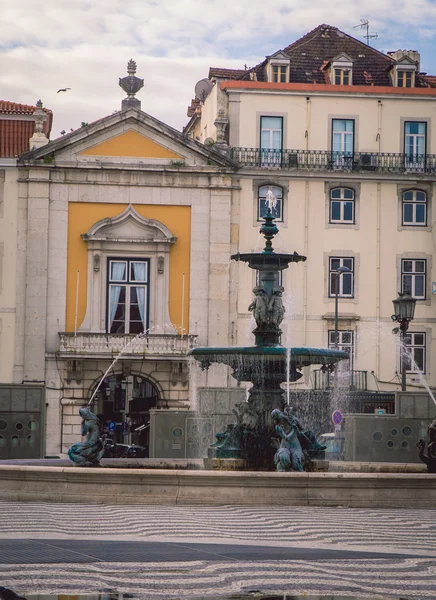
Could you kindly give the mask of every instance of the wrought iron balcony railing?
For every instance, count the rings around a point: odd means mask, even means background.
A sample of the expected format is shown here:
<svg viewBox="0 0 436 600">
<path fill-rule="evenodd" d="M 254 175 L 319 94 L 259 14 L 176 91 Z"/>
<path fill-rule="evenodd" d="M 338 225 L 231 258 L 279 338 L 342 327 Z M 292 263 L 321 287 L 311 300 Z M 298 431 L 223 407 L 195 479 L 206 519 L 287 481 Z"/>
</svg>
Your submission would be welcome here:
<svg viewBox="0 0 436 600">
<path fill-rule="evenodd" d="M 325 369 L 318 369 L 313 371 L 315 376 L 314 388 L 317 390 L 330 390 L 335 385 L 342 388 L 346 388 L 352 391 L 367 391 L 367 371 L 358 371 L 354 370 L 335 373 Z"/>
<path fill-rule="evenodd" d="M 321 150 L 270 150 L 266 149 L 234 147 L 232 151 L 232 158 L 242 166 L 270 169 L 279 169 L 292 170 L 296 169 L 342 171 L 401 173 L 436 173 L 436 155 L 428 154 L 381 153 L 373 152 L 346 153 Z"/>
<path fill-rule="evenodd" d="M 126 357 L 136 355 L 169 355 L 182 356 L 195 346 L 196 335 L 161 334 L 152 334 L 138 338 L 131 334 L 82 333 L 60 333 L 60 355 L 81 355 L 90 357 L 96 355 L 110 355 L 117 354 L 123 351 Z"/>
</svg>

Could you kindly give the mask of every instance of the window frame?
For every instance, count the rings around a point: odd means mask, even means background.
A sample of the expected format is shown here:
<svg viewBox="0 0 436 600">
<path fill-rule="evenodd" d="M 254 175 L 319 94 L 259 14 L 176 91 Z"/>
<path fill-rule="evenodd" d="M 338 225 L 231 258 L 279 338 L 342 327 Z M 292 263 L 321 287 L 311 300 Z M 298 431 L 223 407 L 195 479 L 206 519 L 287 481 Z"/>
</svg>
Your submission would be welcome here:
<svg viewBox="0 0 436 600">
<path fill-rule="evenodd" d="M 262 221 L 264 217 L 261 214 L 260 205 L 261 199 L 266 198 L 266 194 L 262 197 L 260 193 L 262 188 L 275 188 L 280 189 L 281 193 L 280 197 L 276 197 L 278 201 L 280 201 L 280 217 L 274 217 L 277 222 L 283 222 L 284 220 L 283 210 L 284 190 L 282 186 L 275 184 L 264 184 L 258 186 L 257 191 L 257 220 L 258 222 Z"/>
<path fill-rule="evenodd" d="M 407 88 L 411 88 L 414 87 L 415 76 L 415 71 L 410 69 L 403 69 L 399 68 L 401 69 L 397 69 L 397 87 Z M 410 85 L 403 85 L 405 79 L 406 81 L 407 82 L 407 81 L 408 76 L 410 76 Z"/>
<path fill-rule="evenodd" d="M 350 364 L 350 369 L 353 370 L 354 364 L 355 342 L 355 334 L 354 330 L 346 330 L 338 329 L 338 334 L 339 338 L 338 343 L 338 349 L 347 352 L 346 348 L 350 348 L 349 356 Z M 335 348 L 335 329 L 328 329 L 328 345 L 329 349 Z M 351 342 L 347 343 L 342 341 L 343 334 L 350 334 Z"/>
<path fill-rule="evenodd" d="M 408 291 L 416 300 L 424 301 L 427 300 L 427 279 L 428 267 L 426 258 L 415 258 L 401 257 L 401 292 L 404 293 Z M 423 277 L 423 287 L 424 295 L 419 297 L 415 295 L 415 291 L 416 285 L 415 281 L 417 277 Z M 412 278 L 412 289 L 409 290 L 404 284 L 404 279 L 405 275 Z M 403 266 L 406 261 L 413 263 L 413 271 L 405 271 Z M 424 271 L 416 271 L 416 267 L 415 263 L 419 261 L 424 263 Z"/>
<path fill-rule="evenodd" d="M 289 80 L 289 74 L 288 76 L 289 69 L 289 65 L 271 62 L 271 76 L 272 82 L 279 83 L 287 83 Z M 277 74 L 277 80 L 275 77 Z M 277 70 L 277 73 L 274 72 Z M 284 76 L 284 79 L 281 78 Z"/>
<path fill-rule="evenodd" d="M 404 343 L 412 356 L 412 360 L 415 362 L 418 367 L 418 371 L 406 368 L 406 374 L 414 374 L 420 372 L 426 375 L 427 350 L 427 337 L 426 332 L 418 331 L 407 331 L 405 335 Z M 419 366 L 415 358 L 415 349 L 423 349 L 423 357 L 422 362 L 423 370 L 421 371 L 419 370 Z M 416 335 L 422 335 L 424 343 L 419 345 L 414 342 Z M 403 360 L 400 360 L 400 372 L 402 372 Z M 409 337 L 412 343 L 408 345 L 407 340 Z M 407 352 L 404 360 L 407 361 L 408 357 Z"/>
<path fill-rule="evenodd" d="M 349 299 L 355 299 L 355 257 L 351 256 L 343 256 L 329 255 L 328 260 L 328 267 L 329 271 L 328 276 L 328 298 L 336 298 L 336 293 L 332 291 L 332 274 L 336 272 L 339 267 L 344 266 L 348 266 L 343 264 L 345 261 L 352 260 L 352 268 L 349 273 L 346 273 L 340 276 L 335 276 L 339 286 L 338 298 Z M 343 294 L 343 283 L 344 279 L 347 275 L 350 276 L 351 274 L 351 294 Z M 333 260 L 339 260 L 339 266 L 333 270 L 331 265 Z"/>
<path fill-rule="evenodd" d="M 331 164 L 333 169 L 346 170 L 351 170 L 353 166 L 356 143 L 356 120 L 353 118 L 343 118 L 334 116 L 331 120 Z M 345 125 L 344 131 L 335 131 L 335 123 L 340 122 L 340 121 L 352 123 L 352 130 L 348 132 Z M 335 140 L 335 134 L 341 134 L 341 150 L 334 150 Z M 352 150 L 346 150 L 347 142 L 346 144 L 347 136 L 351 137 L 352 141 Z"/>
<path fill-rule="evenodd" d="M 344 186 L 338 186 L 330 188 L 329 193 L 329 224 L 336 225 L 356 225 L 356 207 L 355 190 L 351 188 Z M 350 220 L 344 218 L 344 205 L 347 203 L 351 203 L 352 207 L 352 219 Z M 333 203 L 340 203 L 340 219 L 333 219 L 332 211 L 332 207 Z M 352 199 L 344 198 L 344 190 L 348 190 L 352 192 Z M 335 190 L 341 190 L 341 194 L 339 198 L 333 198 L 332 195 Z"/>
<path fill-rule="evenodd" d="M 333 75 L 334 85 L 351 85 L 352 69 L 348 67 L 334 67 L 333 70 Z M 345 74 L 347 77 L 348 81 L 344 84 Z M 339 75 L 339 82 L 337 82 L 337 79 Z"/>
<path fill-rule="evenodd" d="M 410 171 L 425 172 L 426 168 L 427 147 L 428 141 L 428 124 L 426 120 L 404 120 L 403 131 L 404 164 L 406 170 Z M 411 154 L 407 149 L 407 145 L 406 141 L 407 137 L 413 138 L 415 140 L 412 146 L 418 145 L 417 141 L 423 136 L 424 142 L 424 146 L 423 153 L 418 153 L 414 150 Z M 406 133 L 407 125 L 411 124 L 424 125 L 424 134 Z"/>
<path fill-rule="evenodd" d="M 111 296 L 110 292 L 111 286 L 116 285 L 125 286 L 126 290 L 126 314 L 124 324 L 125 331 L 120 335 L 138 335 L 130 332 L 130 295 L 127 291 L 134 287 L 145 287 L 144 302 L 144 327 L 143 331 L 148 331 L 150 324 L 150 258 L 127 256 L 115 257 L 117 256 L 107 256 L 106 283 L 106 311 L 105 326 L 107 335 L 117 335 L 110 332 L 110 318 Z M 134 263 L 142 263 L 146 265 L 146 278 L 145 282 L 137 282 L 141 285 L 135 285 L 135 281 L 131 281 L 131 265 Z M 126 276 L 124 280 L 111 280 L 111 263 L 126 263 Z"/>
<path fill-rule="evenodd" d="M 424 190 L 414 188 L 416 189 L 411 189 L 403 190 L 401 196 L 402 201 L 401 206 L 401 225 L 405 227 L 427 227 L 428 221 L 428 193 Z M 416 207 L 423 204 L 425 217 L 424 222 L 418 222 L 416 219 Z M 406 204 L 412 204 L 412 209 L 413 217 L 412 221 L 406 222 L 404 213 Z M 417 193 L 421 193 L 425 195 L 425 200 L 417 200 L 416 197 Z M 404 197 L 408 193 L 413 193 L 413 197 L 410 201 Z"/>
</svg>

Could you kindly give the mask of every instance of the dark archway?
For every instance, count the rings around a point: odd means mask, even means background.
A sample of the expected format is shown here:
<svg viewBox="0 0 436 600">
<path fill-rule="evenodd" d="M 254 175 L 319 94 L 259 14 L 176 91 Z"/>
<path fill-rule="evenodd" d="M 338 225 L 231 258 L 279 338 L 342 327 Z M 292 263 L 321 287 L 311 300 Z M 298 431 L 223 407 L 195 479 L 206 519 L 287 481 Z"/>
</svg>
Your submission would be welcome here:
<svg viewBox="0 0 436 600">
<path fill-rule="evenodd" d="M 142 376 L 134 375 L 113 374 L 104 379 L 99 389 L 93 409 L 100 420 L 103 428 L 103 435 L 118 444 L 135 444 L 149 448 L 150 428 L 150 409 L 157 407 L 160 397 L 159 392 L 155 384 Z"/>
</svg>

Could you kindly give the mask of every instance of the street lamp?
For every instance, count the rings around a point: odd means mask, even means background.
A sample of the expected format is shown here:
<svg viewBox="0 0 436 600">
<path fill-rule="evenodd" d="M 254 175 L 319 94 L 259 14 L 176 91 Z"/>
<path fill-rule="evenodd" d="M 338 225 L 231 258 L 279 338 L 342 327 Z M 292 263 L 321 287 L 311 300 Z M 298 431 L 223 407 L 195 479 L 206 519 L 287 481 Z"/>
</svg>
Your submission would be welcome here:
<svg viewBox="0 0 436 600">
<path fill-rule="evenodd" d="M 406 391 L 406 363 L 405 359 L 406 355 L 405 348 L 405 339 L 406 333 L 409 327 L 409 323 L 414 319 L 414 315 L 416 303 L 416 299 L 412 297 L 409 293 L 403 293 L 399 292 L 397 299 L 393 300 L 394 309 L 394 313 L 391 318 L 395 321 L 399 323 L 399 328 L 401 332 L 401 341 L 400 358 L 402 375 L 401 386 L 402 391 Z"/>
<path fill-rule="evenodd" d="M 339 281 L 339 277 L 343 274 L 351 271 L 348 267 L 342 266 L 332 273 L 332 274 L 336 276 L 335 280 L 335 305 L 334 338 L 334 348 L 337 349 L 338 347 L 339 336 L 338 327 L 338 303 Z"/>
</svg>

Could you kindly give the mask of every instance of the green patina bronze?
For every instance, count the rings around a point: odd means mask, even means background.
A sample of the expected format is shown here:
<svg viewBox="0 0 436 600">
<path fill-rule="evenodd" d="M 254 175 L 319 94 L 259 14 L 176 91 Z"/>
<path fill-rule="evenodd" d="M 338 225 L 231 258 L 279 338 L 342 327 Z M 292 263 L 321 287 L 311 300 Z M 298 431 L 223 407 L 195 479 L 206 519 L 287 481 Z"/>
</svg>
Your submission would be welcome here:
<svg viewBox="0 0 436 600">
<path fill-rule="evenodd" d="M 287 406 L 281 384 L 287 381 L 294 382 L 303 377 L 300 368 L 314 364 L 329 366 L 349 357 L 347 353 L 339 350 L 311 348 L 285 348 L 280 344 L 282 332 L 280 326 L 284 318 L 285 310 L 282 299 L 284 287 L 277 285 L 277 273 L 288 268 L 290 263 L 305 261 L 306 257 L 296 253 L 275 253 L 271 241 L 279 231 L 269 210 L 260 229 L 266 240 L 263 252 L 246 253 L 231 255 L 233 260 L 246 262 L 250 268 L 259 271 L 260 284 L 253 289 L 254 299 L 248 308 L 257 323 L 253 331 L 256 345 L 248 347 L 199 347 L 192 350 L 189 354 L 199 361 L 202 369 L 207 369 L 213 363 L 225 364 L 231 367 L 233 377 L 239 381 L 252 382 L 253 386 L 249 391 L 248 402 L 240 404 L 235 412 L 236 422 L 218 436 L 212 452 L 218 458 L 243 458 L 250 468 L 264 468 L 273 465 L 274 447 L 271 441 L 272 436 L 276 435 L 276 457 L 280 455 L 281 459 L 275 461 L 279 470 L 285 470 L 285 463 L 290 469 L 299 470 L 301 461 L 291 458 L 299 455 L 294 446 L 300 446 L 306 460 L 319 456 L 322 450 L 311 432 L 306 432 L 303 438 L 301 423 L 300 431 L 294 434 L 293 430 L 296 426 L 296 418 L 286 414 Z M 286 415 L 279 428 L 273 425 L 274 410 Z M 288 451 L 290 459 L 283 459 Z"/>
</svg>

